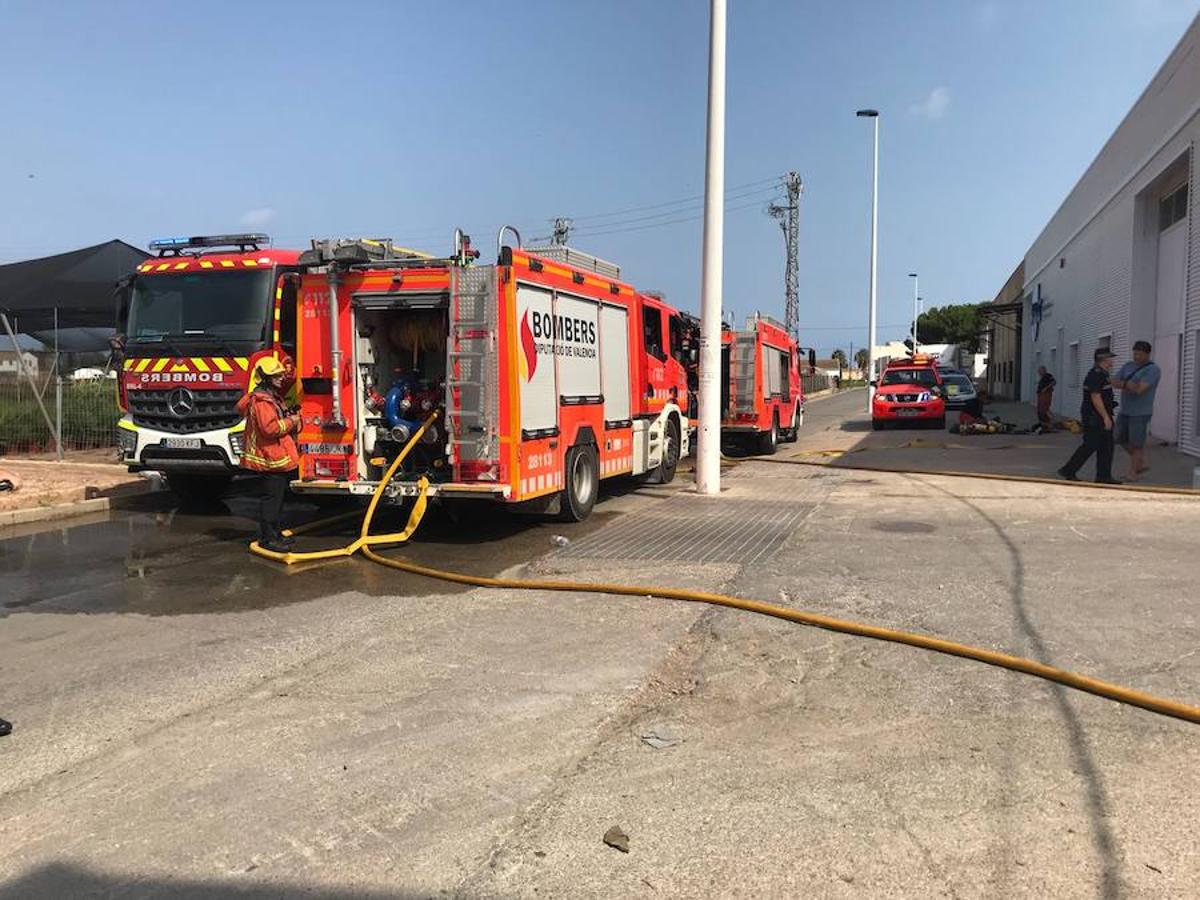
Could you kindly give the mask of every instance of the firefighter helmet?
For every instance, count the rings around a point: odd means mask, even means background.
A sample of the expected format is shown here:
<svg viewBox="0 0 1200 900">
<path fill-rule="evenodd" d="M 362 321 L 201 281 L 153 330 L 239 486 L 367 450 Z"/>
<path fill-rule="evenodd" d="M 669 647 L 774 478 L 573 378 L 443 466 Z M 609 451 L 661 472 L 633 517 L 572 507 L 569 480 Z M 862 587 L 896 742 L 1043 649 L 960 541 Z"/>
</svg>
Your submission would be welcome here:
<svg viewBox="0 0 1200 900">
<path fill-rule="evenodd" d="M 286 371 L 284 365 L 276 358 L 269 355 L 258 360 L 254 365 L 255 380 L 261 383 L 268 377 L 283 375 Z"/>
</svg>

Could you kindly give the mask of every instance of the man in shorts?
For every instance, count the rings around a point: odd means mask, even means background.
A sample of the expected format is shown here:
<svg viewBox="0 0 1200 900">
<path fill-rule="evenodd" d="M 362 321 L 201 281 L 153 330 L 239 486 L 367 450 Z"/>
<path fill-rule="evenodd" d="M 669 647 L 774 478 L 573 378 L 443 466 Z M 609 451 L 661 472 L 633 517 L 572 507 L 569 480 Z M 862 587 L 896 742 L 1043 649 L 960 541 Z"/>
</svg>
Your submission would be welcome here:
<svg viewBox="0 0 1200 900">
<path fill-rule="evenodd" d="M 1114 441 L 1129 453 L 1131 460 L 1130 480 L 1138 480 L 1148 468 L 1145 457 L 1145 450 L 1157 387 L 1161 378 L 1161 370 L 1151 359 L 1151 344 L 1142 339 L 1133 344 L 1133 359 L 1125 364 L 1111 381 L 1114 387 L 1121 390 L 1121 400 L 1115 426 Z"/>
</svg>

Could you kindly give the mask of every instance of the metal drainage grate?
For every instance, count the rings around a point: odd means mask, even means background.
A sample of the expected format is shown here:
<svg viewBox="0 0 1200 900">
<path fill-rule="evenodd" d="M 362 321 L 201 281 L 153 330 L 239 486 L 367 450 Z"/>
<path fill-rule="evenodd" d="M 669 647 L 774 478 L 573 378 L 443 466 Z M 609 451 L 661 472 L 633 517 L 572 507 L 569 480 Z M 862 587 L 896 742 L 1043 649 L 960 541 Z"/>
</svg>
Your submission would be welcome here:
<svg viewBox="0 0 1200 900">
<path fill-rule="evenodd" d="M 563 558 L 680 561 L 700 563 L 753 563 L 773 553 L 791 535 L 814 506 L 812 502 L 782 502 L 740 501 L 722 500 L 721 512 L 714 514 L 713 501 L 676 502 L 672 511 L 625 519 L 607 526 L 559 551 L 557 555 Z M 701 530 L 697 526 L 699 522 L 705 523 Z"/>
</svg>

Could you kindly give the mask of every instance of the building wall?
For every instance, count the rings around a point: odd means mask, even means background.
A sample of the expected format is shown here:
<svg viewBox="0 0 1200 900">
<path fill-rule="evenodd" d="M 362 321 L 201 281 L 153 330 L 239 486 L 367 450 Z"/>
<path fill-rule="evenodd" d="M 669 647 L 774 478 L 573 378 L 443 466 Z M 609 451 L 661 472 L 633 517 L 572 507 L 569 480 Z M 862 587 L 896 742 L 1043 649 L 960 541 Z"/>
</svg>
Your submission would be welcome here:
<svg viewBox="0 0 1200 900">
<path fill-rule="evenodd" d="M 1133 340 L 1154 340 L 1153 328 L 1157 265 L 1159 195 L 1191 177 L 1195 145 L 1200 139 L 1200 52 L 1200 22 L 1198 18 L 1029 250 L 1025 259 L 1021 398 L 1033 399 L 1037 365 L 1046 365 L 1059 382 L 1053 407 L 1060 415 L 1077 415 L 1081 399 L 1080 385 L 1097 346 L 1107 340 L 1121 362 L 1129 358 Z M 1188 218 L 1184 334 L 1179 383 L 1180 425 L 1178 436 L 1181 448 L 1200 455 L 1197 433 L 1197 331 L 1200 325 L 1200 235 L 1191 225 L 1195 190 L 1189 190 Z M 1039 331 L 1034 308 L 1039 295 L 1045 301 Z"/>
<path fill-rule="evenodd" d="M 1014 306 L 1023 295 L 1025 280 L 1025 263 L 1023 259 L 1018 264 L 992 302 L 982 307 L 987 324 L 985 384 L 990 397 L 1013 400 L 1020 398 L 1021 370 L 1020 352 L 1021 330 L 1021 318 Z M 989 307 L 1006 307 L 1003 312 L 996 311 L 988 312 Z"/>
<path fill-rule="evenodd" d="M 1021 338 L 1020 319 L 1015 309 L 993 317 L 989 324 L 986 364 L 986 385 L 989 396 L 999 399 L 1015 400 L 1021 397 L 1021 378 L 1019 356 L 1019 343 Z"/>
</svg>

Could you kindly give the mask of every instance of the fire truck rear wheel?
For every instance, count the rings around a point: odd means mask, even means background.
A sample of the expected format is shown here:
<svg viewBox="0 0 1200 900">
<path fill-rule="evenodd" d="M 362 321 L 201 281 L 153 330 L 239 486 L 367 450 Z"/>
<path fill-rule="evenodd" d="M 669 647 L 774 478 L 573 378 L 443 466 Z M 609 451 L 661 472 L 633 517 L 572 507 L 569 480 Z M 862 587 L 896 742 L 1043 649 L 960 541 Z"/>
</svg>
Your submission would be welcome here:
<svg viewBox="0 0 1200 900">
<path fill-rule="evenodd" d="M 589 516 L 597 500 L 599 485 L 599 477 L 596 448 L 589 444 L 573 446 L 568 452 L 565 465 L 565 488 L 562 493 L 560 517 L 565 521 L 581 522 Z"/>
<path fill-rule="evenodd" d="M 759 451 L 760 455 L 774 455 L 777 451 L 779 440 L 779 426 L 778 415 L 773 416 L 771 428 L 759 436 Z"/>
</svg>

